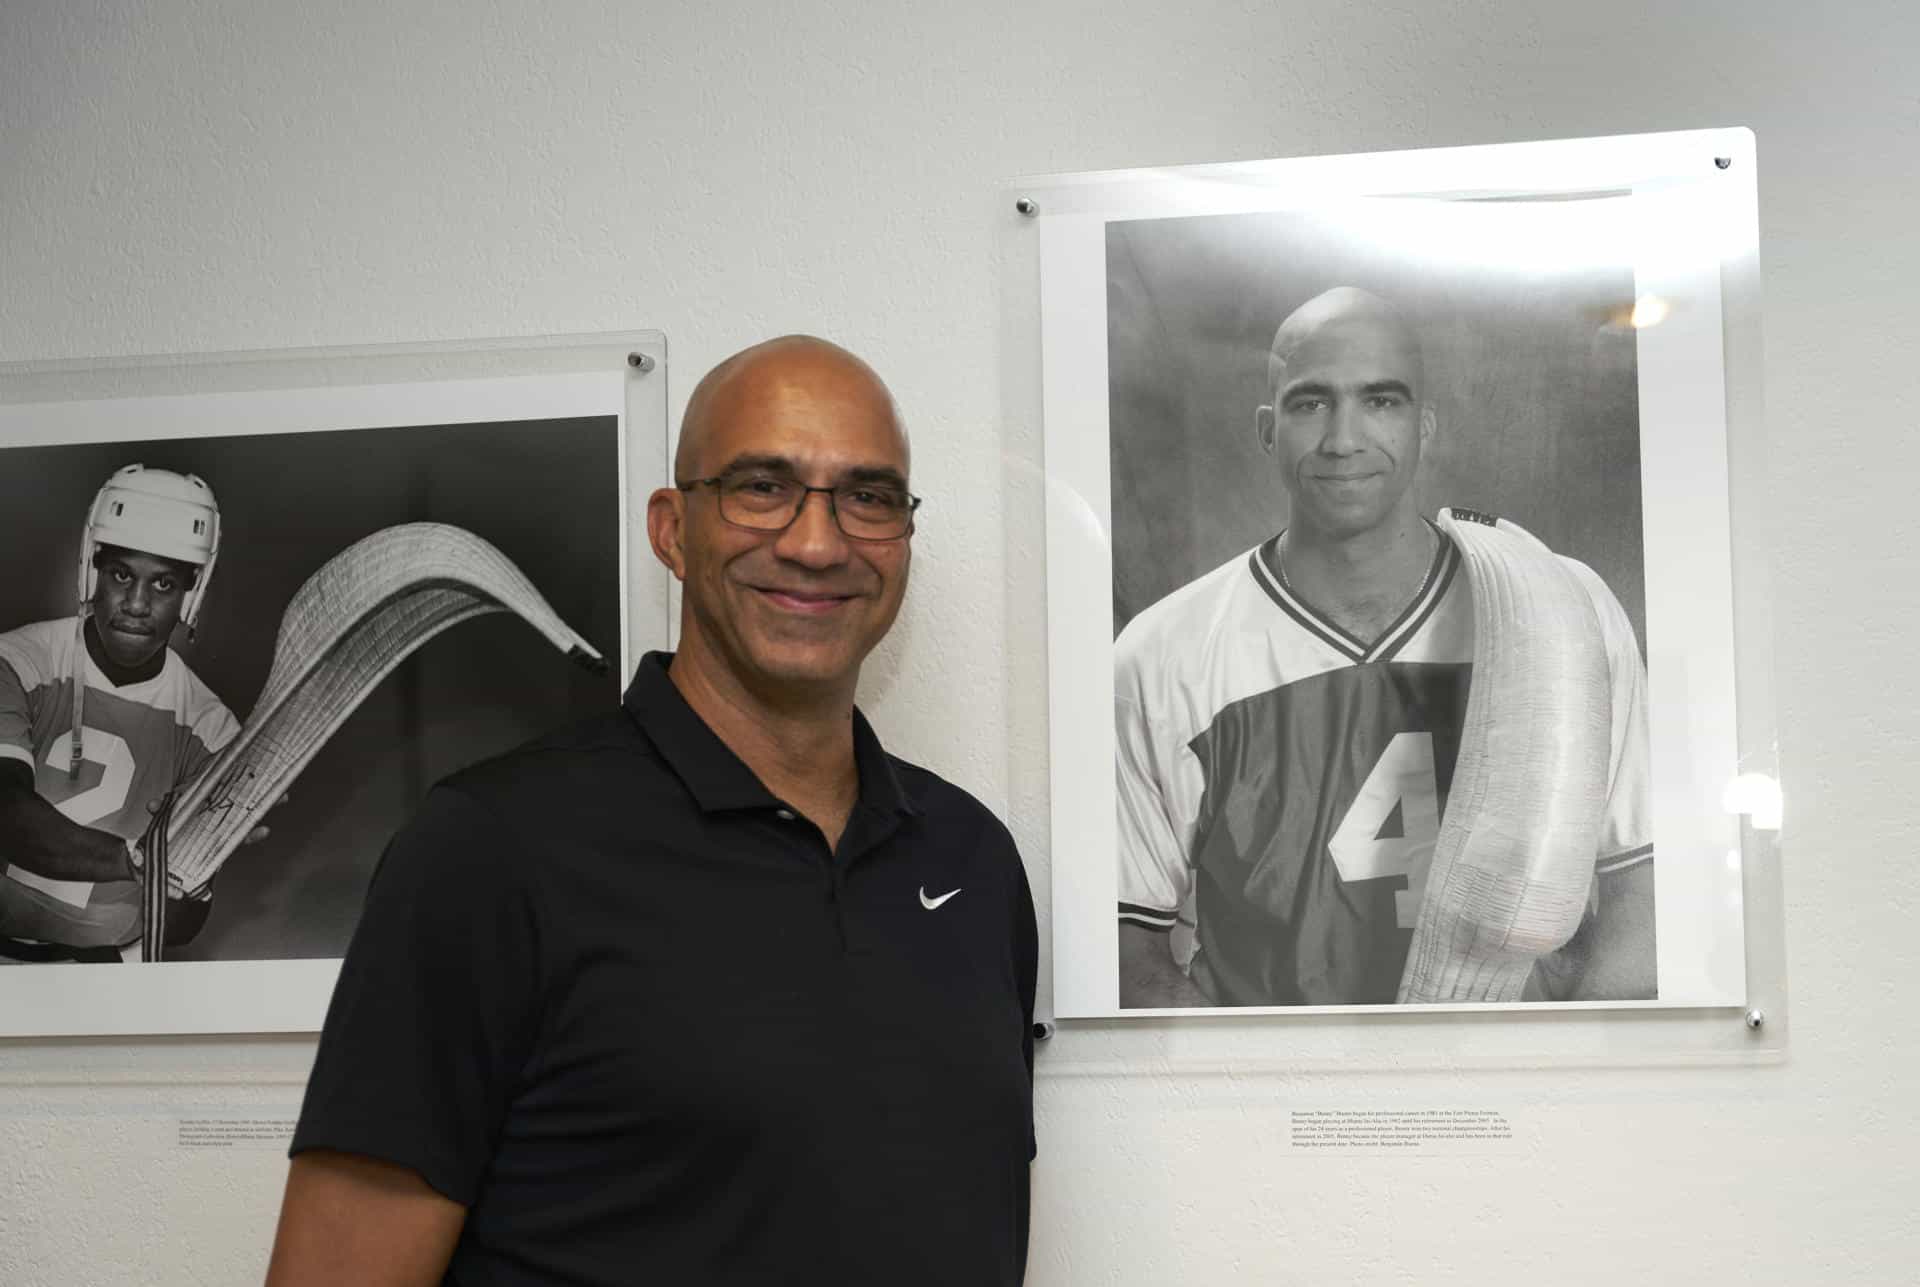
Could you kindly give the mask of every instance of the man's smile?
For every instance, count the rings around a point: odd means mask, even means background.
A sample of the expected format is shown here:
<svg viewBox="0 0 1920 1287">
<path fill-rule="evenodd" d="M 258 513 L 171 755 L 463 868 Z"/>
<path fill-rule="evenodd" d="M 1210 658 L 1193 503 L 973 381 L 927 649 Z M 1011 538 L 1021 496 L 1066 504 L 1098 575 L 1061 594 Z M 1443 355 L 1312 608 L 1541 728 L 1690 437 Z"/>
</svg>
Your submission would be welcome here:
<svg viewBox="0 0 1920 1287">
<path fill-rule="evenodd" d="M 756 593 L 780 610 L 803 615 L 825 615 L 851 601 L 855 596 L 849 593 L 770 587 L 753 587 Z"/>
</svg>

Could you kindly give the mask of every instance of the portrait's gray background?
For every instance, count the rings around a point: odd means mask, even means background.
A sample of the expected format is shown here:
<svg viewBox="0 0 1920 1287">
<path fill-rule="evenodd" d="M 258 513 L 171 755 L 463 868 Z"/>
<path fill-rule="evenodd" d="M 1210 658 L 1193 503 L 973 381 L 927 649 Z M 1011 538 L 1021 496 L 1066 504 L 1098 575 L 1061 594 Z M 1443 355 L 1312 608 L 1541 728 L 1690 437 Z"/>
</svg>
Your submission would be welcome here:
<svg viewBox="0 0 1920 1287">
<path fill-rule="evenodd" d="M 0 580 L 0 629 L 72 614 L 82 522 L 97 489 L 115 469 L 131 462 L 200 475 L 221 505 L 222 547 L 193 643 L 176 630 L 173 647 L 242 721 L 266 681 L 281 612 L 306 578 L 332 556 L 370 532 L 402 522 L 432 521 L 459 525 L 492 542 L 517 564 L 560 615 L 609 659 L 609 675 L 598 678 L 570 662 L 516 616 L 500 613 L 461 623 L 430 641 L 378 685 L 295 780 L 286 802 L 267 814 L 270 837 L 237 850 L 220 871 L 208 925 L 191 945 L 168 953 L 175 961 L 339 957 L 351 936 L 370 875 L 389 837 L 434 780 L 618 699 L 620 630 L 617 423 L 611 416 L 586 419 L 157 440 L 0 450 L 0 503 L 12 574 Z"/>
<path fill-rule="evenodd" d="M 1114 631 L 1162 596 L 1274 534 L 1287 522 L 1287 500 L 1276 464 L 1255 439 L 1255 407 L 1268 401 L 1267 356 L 1276 326 L 1299 305 L 1335 285 L 1359 286 L 1393 301 L 1407 313 L 1422 341 L 1428 398 L 1439 423 L 1415 484 L 1422 512 L 1457 504 L 1516 520 L 1558 552 L 1579 558 L 1600 573 L 1625 606 L 1645 650 L 1635 331 L 1625 322 L 1635 297 L 1630 264 L 1515 269 L 1443 259 L 1418 241 L 1387 247 L 1351 235 L 1334 217 L 1283 212 L 1133 220 L 1107 224 L 1108 324 Z"/>
</svg>

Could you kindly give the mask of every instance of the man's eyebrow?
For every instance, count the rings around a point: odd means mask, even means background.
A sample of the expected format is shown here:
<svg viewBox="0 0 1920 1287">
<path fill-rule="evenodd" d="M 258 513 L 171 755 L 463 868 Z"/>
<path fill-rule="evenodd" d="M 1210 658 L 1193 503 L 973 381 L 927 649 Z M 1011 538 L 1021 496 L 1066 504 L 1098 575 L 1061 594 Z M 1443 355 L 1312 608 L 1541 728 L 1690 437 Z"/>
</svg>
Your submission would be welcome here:
<svg viewBox="0 0 1920 1287">
<path fill-rule="evenodd" d="M 1332 385 L 1323 381 L 1312 380 L 1293 383 L 1283 388 L 1280 397 L 1283 403 L 1298 397 L 1308 396 L 1331 397 L 1335 391 Z"/>
<path fill-rule="evenodd" d="M 762 473 L 788 477 L 797 477 L 800 471 L 792 459 L 774 454 L 750 454 L 737 457 L 726 464 L 717 476 L 725 478 L 744 473 Z M 884 484 L 905 489 L 906 477 L 898 470 L 890 466 L 855 466 L 844 471 L 837 480 L 836 485 L 848 483 Z"/>
<path fill-rule="evenodd" d="M 843 476 L 842 483 L 864 483 L 886 485 L 905 490 L 907 486 L 907 479 L 899 470 L 888 466 L 867 466 L 850 468 Z"/>
<path fill-rule="evenodd" d="M 797 473 L 794 462 L 788 458 L 770 454 L 749 454 L 734 458 L 718 471 L 718 477 L 726 477 L 745 472 L 754 472 L 793 475 Z"/>
<path fill-rule="evenodd" d="M 1333 397 L 1338 391 L 1334 385 L 1326 381 L 1310 380 L 1286 386 L 1281 392 L 1281 402 L 1304 396 Z M 1388 393 L 1396 394 L 1410 400 L 1413 396 L 1411 385 L 1397 377 L 1367 382 L 1359 386 L 1358 392 L 1364 397 Z"/>
</svg>

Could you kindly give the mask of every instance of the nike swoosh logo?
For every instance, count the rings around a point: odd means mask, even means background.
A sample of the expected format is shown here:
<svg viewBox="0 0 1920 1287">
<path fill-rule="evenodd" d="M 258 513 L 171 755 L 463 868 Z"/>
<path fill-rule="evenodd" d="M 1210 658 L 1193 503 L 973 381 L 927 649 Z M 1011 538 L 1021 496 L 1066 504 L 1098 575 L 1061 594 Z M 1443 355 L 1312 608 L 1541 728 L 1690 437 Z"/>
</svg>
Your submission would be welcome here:
<svg viewBox="0 0 1920 1287">
<path fill-rule="evenodd" d="M 961 888 L 956 888 L 944 894 L 934 898 L 929 898 L 923 886 L 919 890 L 920 902 L 925 909 L 930 910 L 937 909 L 960 892 Z"/>
</svg>

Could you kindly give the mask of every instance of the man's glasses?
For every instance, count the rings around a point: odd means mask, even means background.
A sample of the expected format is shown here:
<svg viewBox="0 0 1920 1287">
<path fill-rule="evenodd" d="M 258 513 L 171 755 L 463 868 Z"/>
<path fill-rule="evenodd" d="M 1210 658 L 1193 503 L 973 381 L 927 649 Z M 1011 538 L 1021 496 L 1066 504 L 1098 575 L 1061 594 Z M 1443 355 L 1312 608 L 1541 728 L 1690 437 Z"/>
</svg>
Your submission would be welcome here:
<svg viewBox="0 0 1920 1287">
<path fill-rule="evenodd" d="M 902 488 L 881 482 L 850 482 L 831 487 L 810 487 L 783 475 L 746 471 L 676 483 L 677 488 L 687 493 L 702 485 L 715 488 L 721 519 L 733 525 L 754 531 L 775 532 L 788 528 L 797 518 L 810 494 L 817 492 L 827 495 L 829 510 L 842 534 L 853 540 L 880 541 L 900 539 L 912 531 L 914 514 L 922 500 Z"/>
</svg>

